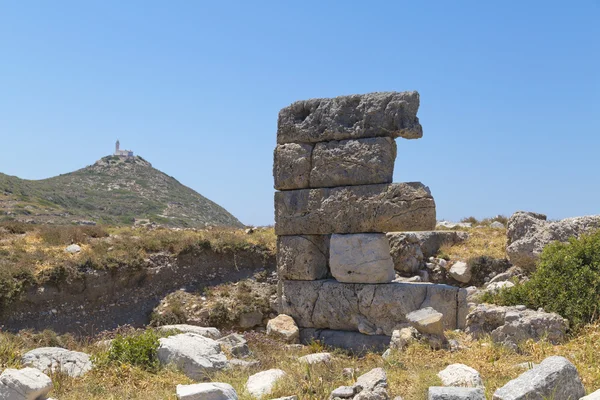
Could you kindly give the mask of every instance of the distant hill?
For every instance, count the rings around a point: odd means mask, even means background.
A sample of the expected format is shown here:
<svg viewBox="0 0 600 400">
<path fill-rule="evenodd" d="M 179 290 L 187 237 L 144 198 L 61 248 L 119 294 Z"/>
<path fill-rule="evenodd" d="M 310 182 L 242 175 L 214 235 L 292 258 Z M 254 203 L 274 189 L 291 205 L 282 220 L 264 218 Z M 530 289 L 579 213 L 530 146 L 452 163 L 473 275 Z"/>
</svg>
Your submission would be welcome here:
<svg viewBox="0 0 600 400">
<path fill-rule="evenodd" d="M 242 223 L 225 209 L 155 168 L 140 156 L 130 157 L 108 156 L 101 159 L 94 164 L 74 172 L 43 180 L 25 180 L 0 173 L 0 219 L 10 218 L 22 221 L 37 223 L 87 223 L 92 222 L 116 225 L 131 225 L 136 221 L 145 220 L 165 226 L 203 228 L 207 226 L 224 226 L 243 227 Z"/>
</svg>

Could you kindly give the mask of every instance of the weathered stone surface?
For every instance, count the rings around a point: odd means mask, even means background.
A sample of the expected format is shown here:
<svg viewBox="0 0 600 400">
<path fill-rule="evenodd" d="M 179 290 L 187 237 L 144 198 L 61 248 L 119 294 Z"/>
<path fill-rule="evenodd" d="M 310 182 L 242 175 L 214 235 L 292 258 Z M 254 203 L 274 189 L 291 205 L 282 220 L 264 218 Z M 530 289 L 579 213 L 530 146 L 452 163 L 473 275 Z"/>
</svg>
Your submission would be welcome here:
<svg viewBox="0 0 600 400">
<path fill-rule="evenodd" d="M 158 349 L 158 359 L 162 365 L 174 364 L 187 376 L 195 380 L 202 380 L 209 373 L 226 368 L 228 364 L 226 357 L 222 352 L 220 344 L 216 341 L 208 338 L 191 333 L 185 333 L 159 339 L 160 345 Z"/>
<path fill-rule="evenodd" d="M 274 337 L 278 339 L 282 340 L 287 343 L 298 343 L 299 339 L 299 329 L 296 323 L 292 317 L 284 314 L 281 314 L 276 317 L 268 321 L 267 328 L 267 335 Z"/>
<path fill-rule="evenodd" d="M 250 376 L 247 381 L 246 386 L 247 392 L 255 398 L 260 398 L 271 393 L 277 381 L 287 375 L 283 370 L 277 369 L 271 369 L 269 370 L 263 371 Z"/>
<path fill-rule="evenodd" d="M 537 262 L 542 251 L 545 246 L 554 241 L 566 242 L 571 237 L 578 237 L 584 233 L 589 233 L 600 228 L 600 215 L 587 216 L 564 219 L 556 222 L 550 222 L 546 220 L 546 216 L 542 214 L 520 211 L 513 214 L 510 218 L 507 225 L 507 255 L 510 261 L 516 266 L 527 269 L 534 269 Z"/>
<path fill-rule="evenodd" d="M 400 232 L 386 233 L 390 246 L 390 252 L 394 265 L 394 269 L 404 276 L 415 276 L 425 263 L 425 258 L 420 245 L 419 241 L 415 235 L 407 234 Z"/>
<path fill-rule="evenodd" d="M 330 258 L 329 263 L 332 275 L 338 282 L 353 283 L 384 283 L 391 282 L 395 277 L 394 267 L 390 253 L 390 246 L 385 234 L 379 233 L 365 233 L 361 234 L 332 234 L 330 244 Z"/>
<path fill-rule="evenodd" d="M 308 344 L 314 341 L 318 341 L 329 347 L 340 348 L 351 351 L 355 354 L 360 355 L 364 354 L 369 351 L 381 351 L 388 347 L 390 343 L 390 337 L 383 335 L 367 335 L 352 331 L 321 329 L 307 328 L 300 330 L 300 338 L 302 343 Z"/>
<path fill-rule="evenodd" d="M 359 377 L 354 385 L 355 391 L 359 393 L 354 398 L 354 400 L 388 400 L 389 398 L 387 391 L 387 376 L 383 368 L 375 368 Z"/>
<path fill-rule="evenodd" d="M 244 337 L 242 335 L 235 333 L 231 334 L 217 340 L 221 345 L 225 349 L 233 355 L 237 357 L 245 357 L 250 356 L 251 352 Z"/>
<path fill-rule="evenodd" d="M 579 399 L 585 395 L 585 390 L 575 366 L 564 357 L 554 356 L 546 359 L 537 366 L 525 372 L 515 379 L 510 381 L 504 386 L 496 391 L 493 396 L 493 400 L 543 400 L 547 399 L 560 400 L 572 400 Z"/>
<path fill-rule="evenodd" d="M 598 390 L 586 396 L 581 398 L 580 400 L 600 400 L 600 390 Z"/>
<path fill-rule="evenodd" d="M 35 368 L 43 372 L 50 373 L 59 371 L 71 377 L 77 377 L 83 375 L 92 369 L 93 365 L 88 354 L 82 352 L 70 351 L 64 348 L 52 347 L 38 348 L 28 352 L 23 355 L 21 361 L 24 366 Z"/>
<path fill-rule="evenodd" d="M 297 190 L 280 192 L 275 192 L 275 229 L 277 235 L 382 232 L 412 230 L 432 230 L 435 225 L 435 204 L 428 187 L 414 181 L 413 183 L 400 183 Z"/>
<path fill-rule="evenodd" d="M 312 155 L 312 165 L 309 184 L 311 188 L 391 183 L 393 179 L 393 173 L 396 155 L 396 142 L 391 138 L 381 137 L 352 140 L 322 142 L 315 145 Z"/>
<path fill-rule="evenodd" d="M 324 353 L 315 353 L 300 357 L 298 360 L 303 363 L 312 364 L 324 363 L 328 363 L 331 362 L 332 358 L 331 354 L 326 352 L 322 352 Z"/>
<path fill-rule="evenodd" d="M 292 142 L 313 143 L 334 140 L 354 139 L 372 137 L 401 137 L 409 139 L 414 139 L 422 137 L 422 128 L 416 115 L 419 107 L 419 95 L 417 91 L 411 92 L 385 92 L 298 101 L 280 111 L 278 121 L 277 141 L 279 144 Z"/>
<path fill-rule="evenodd" d="M 79 245 L 75 244 L 72 244 L 65 248 L 66 253 L 67 252 L 73 254 L 81 252 L 81 248 Z"/>
<path fill-rule="evenodd" d="M 484 387 L 483 381 L 478 371 L 464 364 L 451 364 L 437 374 L 444 386 L 469 387 Z"/>
<path fill-rule="evenodd" d="M 0 376 L 0 399 L 13 400 L 32 400 L 45 399 L 47 395 L 53 387 L 51 379 L 37 368 L 9 369 L 4 370 Z"/>
<path fill-rule="evenodd" d="M 410 344 L 418 340 L 420 336 L 419 332 L 413 327 L 405 327 L 393 331 L 392 336 L 390 342 L 390 349 L 400 350 L 399 351 L 403 350 Z"/>
<path fill-rule="evenodd" d="M 430 387 L 428 393 L 428 400 L 485 400 L 485 394 L 481 388 L 448 387 Z"/>
<path fill-rule="evenodd" d="M 274 163 L 273 172 L 275 184 L 275 189 L 280 190 L 300 189 L 309 187 L 309 181 L 312 163 L 311 158 L 313 150 L 313 146 L 308 144 L 292 143 L 277 145 L 274 154 Z"/>
<path fill-rule="evenodd" d="M 279 236 L 277 242 L 277 254 L 278 274 L 280 279 L 299 280 L 314 280 L 323 279 L 328 276 L 329 252 L 329 235 L 297 235 L 293 236 Z"/>
<path fill-rule="evenodd" d="M 249 312 L 242 313 L 239 318 L 238 326 L 243 329 L 248 329 L 257 326 L 261 325 L 264 317 L 263 313 L 257 310 Z"/>
<path fill-rule="evenodd" d="M 390 232 L 386 234 L 390 242 L 392 249 L 392 255 L 394 259 L 401 258 L 394 253 L 401 254 L 404 243 L 408 244 L 417 243 L 419 246 L 424 258 L 436 256 L 440 248 L 444 245 L 451 246 L 463 242 L 469 238 L 469 233 L 461 231 L 448 231 L 439 230 L 435 231 L 403 232 Z"/>
<path fill-rule="evenodd" d="M 330 397 L 330 399 L 340 398 L 343 399 L 353 398 L 355 394 L 355 388 L 352 386 L 340 386 L 332 391 Z"/>
<path fill-rule="evenodd" d="M 206 337 L 212 339 L 218 339 L 222 336 L 220 332 L 217 328 L 211 327 L 202 327 L 193 325 L 183 324 L 176 324 L 172 325 L 164 325 L 157 328 L 159 330 L 165 332 L 176 330 L 185 333 L 191 333 Z"/>
<path fill-rule="evenodd" d="M 421 333 L 442 336 L 444 335 L 444 325 L 443 321 L 444 315 L 431 307 L 426 307 L 411 312 L 406 315 L 406 318 L 411 325 Z"/>
<path fill-rule="evenodd" d="M 177 398 L 180 400 L 237 400 L 238 398 L 237 393 L 231 385 L 224 383 L 211 382 L 207 383 L 202 383 L 187 385 L 177 385 L 176 390 Z"/>
<path fill-rule="evenodd" d="M 305 328 L 314 328 L 359 331 L 363 333 L 375 335 L 380 334 L 391 335 L 396 326 L 407 322 L 406 315 L 421 308 L 432 307 L 442 313 L 444 329 L 456 329 L 461 312 L 458 307 L 467 307 L 466 302 L 459 302 L 459 293 L 465 290 L 450 286 L 412 283 L 365 284 L 345 284 L 330 279 L 320 281 L 282 281 L 282 307 L 285 313 L 292 316 L 299 326 Z"/>
<path fill-rule="evenodd" d="M 458 261 L 453 263 L 448 272 L 451 277 L 457 281 L 463 283 L 467 283 L 471 280 L 472 274 L 472 265 L 462 261 Z"/>
<path fill-rule="evenodd" d="M 569 322 L 557 314 L 527 309 L 523 306 L 508 307 L 480 304 L 467 316 L 466 332 L 471 334 L 475 338 L 480 338 L 489 334 L 494 342 L 501 343 L 514 348 L 521 342 L 530 339 L 537 341 L 544 338 L 554 344 L 564 341 Z"/>
</svg>

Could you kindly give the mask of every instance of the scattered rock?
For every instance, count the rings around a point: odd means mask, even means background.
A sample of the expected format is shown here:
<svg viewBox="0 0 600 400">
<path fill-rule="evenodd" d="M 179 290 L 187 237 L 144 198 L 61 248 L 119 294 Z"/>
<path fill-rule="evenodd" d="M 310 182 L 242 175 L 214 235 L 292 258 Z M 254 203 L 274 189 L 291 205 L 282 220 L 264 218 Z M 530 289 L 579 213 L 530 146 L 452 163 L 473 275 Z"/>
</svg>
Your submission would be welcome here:
<svg viewBox="0 0 600 400">
<path fill-rule="evenodd" d="M 299 358 L 298 360 L 303 363 L 311 364 L 324 363 L 330 363 L 332 359 L 332 357 L 330 353 L 323 352 L 325 353 L 316 353 L 307 355 Z"/>
<path fill-rule="evenodd" d="M 598 390 L 586 396 L 581 398 L 580 400 L 600 400 L 600 390 Z"/>
<path fill-rule="evenodd" d="M 503 229 L 506 227 L 502 223 L 498 221 L 495 221 L 490 224 L 491 229 L 492 228 L 497 229 Z"/>
<path fill-rule="evenodd" d="M 38 348 L 28 352 L 23 355 L 21 361 L 24 366 L 35 368 L 43 372 L 50 373 L 59 371 L 73 377 L 78 377 L 88 372 L 93 366 L 89 355 L 82 352 L 70 351 L 62 348 L 54 347 Z"/>
<path fill-rule="evenodd" d="M 277 381 L 287 375 L 283 370 L 277 369 L 271 369 L 269 370 L 263 371 L 250 376 L 247 381 L 246 385 L 246 389 L 250 395 L 251 395 L 255 398 L 260 398 L 271 393 Z"/>
<path fill-rule="evenodd" d="M 451 364 L 437 374 L 444 386 L 465 387 L 484 387 L 483 382 L 478 371 L 464 364 Z"/>
<path fill-rule="evenodd" d="M 485 292 L 496 293 L 500 291 L 501 289 L 510 288 L 515 286 L 515 284 L 509 281 L 497 281 L 492 283 L 491 283 L 486 286 Z"/>
<path fill-rule="evenodd" d="M 238 398 L 237 393 L 231 385 L 224 383 L 209 382 L 211 383 L 202 383 L 187 385 L 177 385 L 176 390 L 178 400 L 237 400 Z"/>
<path fill-rule="evenodd" d="M 544 247 L 554 241 L 566 242 L 571 237 L 578 237 L 584 233 L 589 233 L 600 228 L 600 215 L 569 218 L 554 222 L 548 222 L 545 215 L 536 213 L 519 211 L 513 214 L 510 218 L 507 225 L 507 246 L 506 250 L 508 258 L 514 265 L 526 269 L 535 269 L 535 266 Z"/>
<path fill-rule="evenodd" d="M 267 326 L 267 335 L 271 336 L 278 339 L 282 340 L 287 343 L 299 343 L 299 329 L 295 322 L 293 318 L 285 314 L 280 314 L 275 318 L 268 321 Z"/>
<path fill-rule="evenodd" d="M 256 310 L 251 312 L 243 313 L 240 315 L 238 324 L 240 328 L 245 329 L 254 328 L 252 327 L 261 326 L 262 322 L 264 316 L 262 312 Z"/>
<path fill-rule="evenodd" d="M 224 348 L 228 351 L 233 355 L 237 357 L 247 357 L 251 355 L 251 352 L 244 337 L 241 334 L 233 333 L 222 338 L 217 340 L 221 345 L 223 349 Z"/>
<path fill-rule="evenodd" d="M 257 367 L 261 363 L 258 361 L 250 361 L 238 359 L 230 359 L 229 362 L 229 366 L 232 368 L 238 368 L 245 369 Z"/>
<path fill-rule="evenodd" d="M 482 388 L 477 388 L 451 387 L 430 387 L 428 393 L 428 400 L 485 400 L 485 395 Z"/>
<path fill-rule="evenodd" d="M 275 399 L 272 400 L 298 400 L 298 396 L 294 396 L 296 395 L 292 396 L 288 396 Z"/>
<path fill-rule="evenodd" d="M 443 336 L 444 332 L 443 318 L 443 314 L 430 307 L 426 307 L 412 312 L 406 315 L 408 321 L 415 329 L 421 333 Z"/>
<path fill-rule="evenodd" d="M 468 283 L 471 279 L 471 265 L 465 262 L 461 261 L 456 261 L 458 262 L 453 263 L 449 270 L 449 275 L 454 279 L 462 283 Z"/>
<path fill-rule="evenodd" d="M 352 386 L 340 386 L 332 391 L 330 398 L 333 399 L 337 398 L 344 399 L 353 398 L 356 393 L 355 390 L 356 389 Z"/>
<path fill-rule="evenodd" d="M 554 344 L 558 344 L 564 340 L 568 326 L 568 321 L 557 314 L 527 309 L 523 306 L 508 307 L 480 304 L 467 316 L 467 323 L 466 332 L 470 334 L 477 339 L 489 334 L 494 342 L 504 344 L 515 349 L 520 342 L 530 339 L 538 341 L 544 338 Z"/>
<path fill-rule="evenodd" d="M 585 395 L 585 390 L 575 366 L 564 357 L 554 356 L 545 359 L 537 366 L 530 370 L 525 372 L 496 391 L 493 396 L 493 400 L 541 400 L 550 398 L 554 400 L 568 400 L 579 399 Z"/>
<path fill-rule="evenodd" d="M 444 221 L 438 221 L 436 224 L 436 229 L 444 229 L 465 228 L 470 228 L 472 227 L 472 223 L 462 222 L 454 223 L 456 222 Z"/>
<path fill-rule="evenodd" d="M 354 400 L 388 400 L 387 387 L 387 376 L 385 372 L 382 368 L 376 368 L 359 377 L 354 385 L 355 390 L 359 393 L 354 398 Z"/>
<path fill-rule="evenodd" d="M 74 254 L 81 252 L 81 250 L 82 250 L 80 246 L 76 244 L 72 244 L 65 248 L 65 250 L 67 253 Z"/>
<path fill-rule="evenodd" d="M 53 387 L 51 379 L 41 371 L 35 368 L 9 369 L 4 370 L 0 376 L 0 399 L 13 400 L 32 400 L 45 399 L 47 395 Z"/>
<path fill-rule="evenodd" d="M 398 330 L 393 331 L 390 343 L 390 349 L 394 349 L 400 351 L 405 349 L 409 344 L 414 342 L 418 340 L 420 336 L 419 332 L 413 327 L 406 327 Z"/>
<path fill-rule="evenodd" d="M 221 350 L 219 342 L 202 336 L 191 333 L 185 333 L 159 339 L 160 345 L 158 349 L 158 359 L 162 365 L 173 364 L 177 366 L 188 377 L 195 380 L 202 380 L 209 373 L 226 368 L 228 365 L 227 359 Z"/>
<path fill-rule="evenodd" d="M 385 234 L 375 233 L 364 233 L 360 234 L 344 234 L 346 235 L 332 234 L 330 241 L 330 258 L 329 262 L 331 273 L 338 282 L 351 283 L 386 283 L 390 282 L 395 278 L 394 267 L 390 253 L 390 246 Z"/>
<path fill-rule="evenodd" d="M 211 327 L 202 327 L 193 325 L 183 324 L 176 324 L 174 325 L 164 325 L 157 328 L 159 331 L 165 332 L 177 330 L 183 333 L 191 333 L 209 338 L 215 340 L 221 338 L 221 332 L 217 328 Z"/>
</svg>

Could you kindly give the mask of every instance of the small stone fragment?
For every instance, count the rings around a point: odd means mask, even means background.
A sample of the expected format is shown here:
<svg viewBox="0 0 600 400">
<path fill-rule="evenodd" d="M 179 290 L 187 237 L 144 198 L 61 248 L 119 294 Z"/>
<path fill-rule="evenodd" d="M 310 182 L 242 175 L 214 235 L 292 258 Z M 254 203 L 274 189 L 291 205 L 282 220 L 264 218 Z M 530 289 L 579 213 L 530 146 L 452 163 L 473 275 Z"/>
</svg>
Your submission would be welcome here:
<svg viewBox="0 0 600 400">
<path fill-rule="evenodd" d="M 444 332 L 444 328 L 442 320 L 443 318 L 443 314 L 430 307 L 426 307 L 409 313 L 406 317 L 413 327 L 417 329 L 421 333 L 443 336 Z"/>
<path fill-rule="evenodd" d="M 299 329 L 295 322 L 293 318 L 289 316 L 284 314 L 280 314 L 275 318 L 268 321 L 267 326 L 267 335 L 280 339 L 287 343 L 299 343 Z"/>
<path fill-rule="evenodd" d="M 467 387 L 483 387 L 483 382 L 478 371 L 464 364 L 451 364 L 437 374 L 444 386 Z"/>
</svg>

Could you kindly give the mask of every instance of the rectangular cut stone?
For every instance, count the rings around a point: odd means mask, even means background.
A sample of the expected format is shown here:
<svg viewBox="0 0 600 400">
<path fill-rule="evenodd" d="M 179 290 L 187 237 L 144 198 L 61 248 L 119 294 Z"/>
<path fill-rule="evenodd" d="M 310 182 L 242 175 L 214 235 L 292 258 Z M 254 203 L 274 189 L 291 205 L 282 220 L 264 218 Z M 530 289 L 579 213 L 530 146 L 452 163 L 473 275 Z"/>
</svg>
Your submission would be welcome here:
<svg viewBox="0 0 600 400">
<path fill-rule="evenodd" d="M 317 280 L 327 278 L 329 271 L 328 267 L 329 249 L 329 235 L 298 235 L 296 236 L 279 236 L 277 240 L 277 254 L 278 274 L 280 279 L 297 280 Z"/>
<path fill-rule="evenodd" d="M 311 158 L 313 149 L 313 145 L 307 144 L 290 143 L 276 146 L 274 153 L 274 161 L 273 172 L 275 184 L 275 189 L 280 190 L 288 190 L 293 189 L 308 188 L 311 169 Z"/>
<path fill-rule="evenodd" d="M 333 277 L 339 282 L 352 283 L 388 283 L 394 280 L 395 276 L 394 265 L 390 252 L 390 246 L 385 234 L 381 233 L 362 233 L 360 234 L 333 234 L 330 241 L 330 266 Z"/>
<path fill-rule="evenodd" d="M 353 140 L 333 141 L 317 143 L 312 153 L 312 168 L 310 174 L 310 188 L 388 183 L 392 183 L 394 166 L 396 155 L 396 143 L 392 138 L 386 137 Z"/>
<path fill-rule="evenodd" d="M 415 91 L 410 92 L 384 92 L 344 96 L 333 98 L 304 100 L 296 102 L 280 111 L 278 121 L 277 143 L 281 144 L 294 142 L 299 143 L 314 143 L 333 140 L 355 139 L 371 137 L 401 137 L 409 139 L 414 139 L 422 137 L 422 128 L 416 115 L 419 107 L 419 94 Z"/>
<path fill-rule="evenodd" d="M 466 303 L 458 300 L 460 292 L 465 290 L 454 286 L 432 284 L 414 283 L 364 284 L 353 284 L 341 283 L 334 280 L 323 280 L 319 281 L 282 281 L 281 296 L 281 312 L 291 316 L 301 328 L 308 328 L 356 331 L 371 335 L 391 335 L 396 326 L 407 323 L 406 314 L 429 306 L 443 314 L 444 329 L 452 330 L 465 324 L 458 319 L 464 318 L 465 312 L 461 309 L 467 307 Z"/>
<path fill-rule="evenodd" d="M 363 355 L 368 352 L 378 351 L 383 353 L 390 345 L 391 336 L 379 335 L 366 335 L 358 332 L 335 330 L 307 328 L 300 330 L 300 339 L 301 343 L 308 345 L 315 341 L 318 341 L 326 346 L 340 348 L 351 351 L 356 355 Z"/>
<path fill-rule="evenodd" d="M 307 189 L 279 192 L 275 192 L 275 231 L 277 235 L 348 233 L 433 230 L 436 222 L 435 203 L 428 188 L 420 182 L 353 186 L 332 188 Z"/>
</svg>

